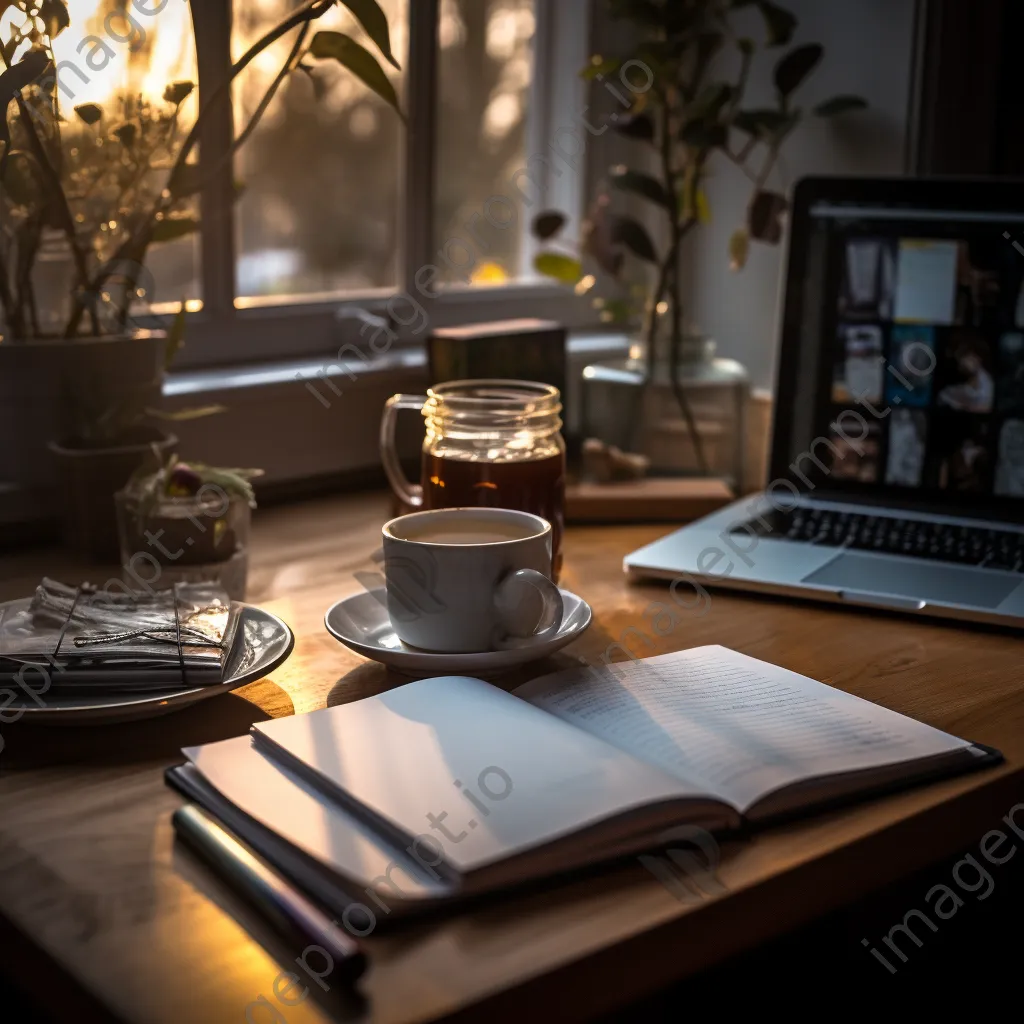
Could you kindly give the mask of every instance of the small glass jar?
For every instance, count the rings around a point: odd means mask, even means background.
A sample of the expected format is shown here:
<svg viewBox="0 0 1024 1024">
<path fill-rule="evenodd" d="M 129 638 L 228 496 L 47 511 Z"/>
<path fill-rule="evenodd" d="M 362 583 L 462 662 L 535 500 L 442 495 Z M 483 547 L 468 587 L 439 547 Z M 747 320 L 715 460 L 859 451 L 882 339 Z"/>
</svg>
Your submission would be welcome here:
<svg viewBox="0 0 1024 1024">
<path fill-rule="evenodd" d="M 196 496 L 162 498 L 144 501 L 134 492 L 123 490 L 115 495 L 120 545 L 122 579 L 133 590 L 156 591 L 184 582 L 218 582 L 232 600 L 244 601 L 248 571 L 251 509 L 246 498 L 228 494 L 218 486 L 202 487 Z"/>
<path fill-rule="evenodd" d="M 734 360 L 718 357 L 714 340 L 691 336 L 681 351 L 679 364 L 674 370 L 666 359 L 658 358 L 650 366 L 643 344 L 634 344 L 628 359 L 590 365 L 583 370 L 582 421 L 584 435 L 650 457 L 652 476 L 708 476 L 723 479 L 737 494 L 744 493 L 747 434 L 746 420 L 750 397 L 750 380 L 744 367 Z M 690 428 L 682 412 L 679 395 L 683 394 L 696 422 L 706 465 L 702 467 Z"/>
<path fill-rule="evenodd" d="M 397 395 L 388 401 L 382 426 L 382 461 L 395 494 L 411 508 L 496 507 L 530 512 L 550 521 L 553 532 L 553 577 L 557 580 L 561 568 L 565 494 L 565 444 L 562 437 L 561 398 L 557 388 L 534 382 L 491 380 L 449 382 L 430 389 L 426 396 Z M 399 409 L 421 410 L 427 426 L 422 448 L 420 484 L 412 484 L 404 477 L 395 448 L 395 423 Z"/>
</svg>

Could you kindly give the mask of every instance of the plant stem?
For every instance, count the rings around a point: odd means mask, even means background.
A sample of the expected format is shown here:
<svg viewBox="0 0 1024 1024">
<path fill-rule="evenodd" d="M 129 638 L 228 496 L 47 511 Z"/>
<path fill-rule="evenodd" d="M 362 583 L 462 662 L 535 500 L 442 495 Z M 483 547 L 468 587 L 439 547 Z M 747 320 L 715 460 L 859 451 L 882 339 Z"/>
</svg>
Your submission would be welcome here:
<svg viewBox="0 0 1024 1024">
<path fill-rule="evenodd" d="M 80 287 L 86 287 L 89 275 L 87 258 L 85 252 L 79 245 L 73 216 L 58 172 L 53 164 L 47 151 L 32 122 L 32 116 L 23 98 L 20 93 L 15 97 L 23 127 L 27 135 L 31 151 L 42 171 L 45 185 L 51 197 L 60 227 L 67 239 L 72 255 Z M 98 320 L 93 308 L 91 318 L 94 334 L 100 334 Z"/>
<path fill-rule="evenodd" d="M 51 161 L 49 155 L 32 122 L 32 116 L 19 90 L 15 96 L 22 124 L 28 137 L 30 148 L 42 171 L 46 187 L 51 192 L 60 226 L 66 236 L 73 258 L 81 287 L 85 287 L 88 280 L 88 268 L 86 255 L 79 245 L 73 216 L 57 170 Z M 9 70 L 11 65 L 4 47 L 0 45 L 0 57 Z M 94 333 L 99 334 L 98 323 L 93 309 L 92 322 Z"/>
<path fill-rule="evenodd" d="M 680 358 L 683 338 L 682 323 L 682 310 L 680 305 L 674 302 L 672 308 L 672 341 L 670 361 L 670 376 L 672 389 L 694 443 L 694 449 L 700 471 L 705 476 L 709 476 L 711 471 L 700 433 L 697 420 L 679 377 Z M 677 294 L 680 287 L 679 276 L 680 276 L 678 260 L 673 272 L 675 290 Z"/>
<path fill-rule="evenodd" d="M 23 321 L 21 311 L 11 290 L 8 270 L 2 249 L 0 249 L 0 305 L 4 312 L 4 317 L 8 328 L 15 338 L 24 337 Z"/>
<path fill-rule="evenodd" d="M 679 267 L 682 241 L 696 222 L 695 213 L 683 222 L 680 216 L 677 175 L 673 165 L 673 130 L 670 94 L 665 93 L 662 97 L 661 147 L 662 167 L 672 223 L 672 244 L 662 268 L 658 289 L 651 310 L 652 342 L 657 332 L 658 307 L 666 290 L 669 292 L 672 317 L 669 356 L 670 385 L 691 437 L 699 470 L 704 477 L 710 475 L 710 466 L 693 409 L 678 377 L 678 372 L 683 340 L 681 286 Z M 702 149 L 696 159 L 694 181 L 699 183 L 699 172 L 706 157 Z M 698 82 L 703 71 L 699 71 L 697 77 Z"/>
<path fill-rule="evenodd" d="M 38 305 L 35 293 L 34 285 L 30 275 L 25 283 L 25 302 L 28 310 L 29 322 L 34 336 L 39 337 L 41 334 L 38 311 Z"/>
<path fill-rule="evenodd" d="M 302 26 L 287 60 L 265 93 L 246 127 L 216 165 L 202 176 L 198 186 L 201 189 L 214 179 L 225 166 L 232 161 L 238 150 L 242 148 L 255 131 L 283 83 L 294 68 L 310 29 L 308 22 Z"/>
<path fill-rule="evenodd" d="M 336 0 L 309 0 L 304 6 L 283 20 L 265 36 L 259 40 L 232 66 L 226 79 L 211 93 L 208 101 L 203 103 L 203 107 L 183 145 L 169 179 L 167 191 L 173 192 L 173 183 L 198 143 L 205 119 L 219 100 L 223 98 L 236 78 L 261 53 L 283 36 L 296 27 L 309 25 L 311 21 L 319 19 L 335 6 Z"/>
</svg>

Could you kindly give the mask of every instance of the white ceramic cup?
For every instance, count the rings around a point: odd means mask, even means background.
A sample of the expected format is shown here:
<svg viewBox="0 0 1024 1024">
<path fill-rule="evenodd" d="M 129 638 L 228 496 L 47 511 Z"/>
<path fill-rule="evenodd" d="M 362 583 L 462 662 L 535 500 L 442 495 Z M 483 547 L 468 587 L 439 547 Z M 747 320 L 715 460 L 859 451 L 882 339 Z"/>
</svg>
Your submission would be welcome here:
<svg viewBox="0 0 1024 1024">
<path fill-rule="evenodd" d="M 382 528 L 389 617 L 398 636 L 407 644 L 424 650 L 453 653 L 475 653 L 532 645 L 555 637 L 562 622 L 563 606 L 560 592 L 552 581 L 552 526 L 543 518 L 526 512 L 490 508 L 457 508 L 418 512 L 391 520 Z"/>
</svg>

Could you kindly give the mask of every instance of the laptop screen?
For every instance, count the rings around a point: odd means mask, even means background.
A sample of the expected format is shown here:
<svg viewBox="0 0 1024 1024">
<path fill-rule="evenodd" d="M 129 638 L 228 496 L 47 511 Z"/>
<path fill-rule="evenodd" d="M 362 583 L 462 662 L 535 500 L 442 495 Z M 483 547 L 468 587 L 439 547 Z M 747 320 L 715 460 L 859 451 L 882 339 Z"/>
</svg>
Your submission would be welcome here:
<svg viewBox="0 0 1024 1024">
<path fill-rule="evenodd" d="M 791 478 L 802 488 L 981 511 L 1024 514 L 1024 212 L 920 208 L 819 200 L 810 205 L 801 267 L 793 263 L 790 273 L 801 273 L 801 284 L 788 298 L 798 297 L 798 322 L 787 306 L 787 332 L 799 331 L 799 358 L 788 362 L 787 371 L 798 375 L 789 441 Z"/>
</svg>

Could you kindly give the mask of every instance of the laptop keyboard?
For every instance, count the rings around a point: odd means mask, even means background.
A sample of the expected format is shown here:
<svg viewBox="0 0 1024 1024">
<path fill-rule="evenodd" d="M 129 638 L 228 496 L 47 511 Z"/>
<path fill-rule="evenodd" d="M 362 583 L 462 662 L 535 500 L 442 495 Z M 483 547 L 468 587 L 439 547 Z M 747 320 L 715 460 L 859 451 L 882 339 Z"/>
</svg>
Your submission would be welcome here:
<svg viewBox="0 0 1024 1024">
<path fill-rule="evenodd" d="M 914 557 L 1020 573 L 1024 573 L 1024 533 L 916 520 L 812 508 L 798 508 L 788 511 L 771 511 L 759 520 L 753 520 L 732 532 L 744 531 L 759 536 L 843 548 Z"/>
</svg>

